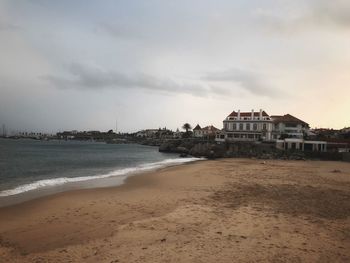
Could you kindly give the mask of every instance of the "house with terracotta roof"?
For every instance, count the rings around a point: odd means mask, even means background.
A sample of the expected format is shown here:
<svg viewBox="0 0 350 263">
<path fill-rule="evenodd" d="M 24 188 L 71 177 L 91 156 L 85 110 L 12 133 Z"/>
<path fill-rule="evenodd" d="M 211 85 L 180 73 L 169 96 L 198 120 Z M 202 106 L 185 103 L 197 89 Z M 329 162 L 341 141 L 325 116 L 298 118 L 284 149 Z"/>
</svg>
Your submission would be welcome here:
<svg viewBox="0 0 350 263">
<path fill-rule="evenodd" d="M 195 128 L 193 130 L 193 137 L 198 138 L 207 138 L 211 137 L 215 138 L 216 137 L 216 133 L 220 131 L 220 130 L 212 125 L 207 126 L 203 128 L 202 129 L 198 123 Z"/>
<path fill-rule="evenodd" d="M 226 141 L 224 140 L 233 141 L 252 141 L 263 140 L 267 141 L 272 140 L 272 133 L 274 125 L 272 120 L 268 114 L 264 110 L 256 111 L 252 110 L 251 112 L 241 112 L 240 110 L 236 111 L 231 112 L 223 121 L 223 129 L 219 132 L 217 132 L 216 141 Z"/>
<path fill-rule="evenodd" d="M 272 139 L 277 140 L 275 139 L 294 138 L 302 139 L 309 131 L 309 124 L 289 114 L 284 114 L 286 115 L 274 115 L 270 116 L 274 126 L 273 125 Z"/>
<path fill-rule="evenodd" d="M 220 130 L 212 125 L 208 125 L 210 126 L 207 126 L 201 129 L 203 136 L 201 137 L 208 138 L 210 137 L 215 138 L 217 133 L 217 132 L 221 131 Z"/>
</svg>

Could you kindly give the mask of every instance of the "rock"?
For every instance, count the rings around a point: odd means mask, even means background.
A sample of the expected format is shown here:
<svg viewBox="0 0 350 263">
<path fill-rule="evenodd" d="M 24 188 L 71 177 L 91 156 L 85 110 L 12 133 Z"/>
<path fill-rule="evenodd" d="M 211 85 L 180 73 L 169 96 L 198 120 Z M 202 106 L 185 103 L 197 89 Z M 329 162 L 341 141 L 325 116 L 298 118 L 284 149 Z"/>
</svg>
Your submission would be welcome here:
<svg viewBox="0 0 350 263">
<path fill-rule="evenodd" d="M 179 146 L 180 147 L 176 147 L 175 151 L 178 153 L 184 154 L 182 153 L 187 154 L 189 151 L 187 148 Z"/>
<path fill-rule="evenodd" d="M 179 156 L 179 157 L 184 158 L 185 158 L 189 156 L 185 153 L 181 153 Z"/>
</svg>

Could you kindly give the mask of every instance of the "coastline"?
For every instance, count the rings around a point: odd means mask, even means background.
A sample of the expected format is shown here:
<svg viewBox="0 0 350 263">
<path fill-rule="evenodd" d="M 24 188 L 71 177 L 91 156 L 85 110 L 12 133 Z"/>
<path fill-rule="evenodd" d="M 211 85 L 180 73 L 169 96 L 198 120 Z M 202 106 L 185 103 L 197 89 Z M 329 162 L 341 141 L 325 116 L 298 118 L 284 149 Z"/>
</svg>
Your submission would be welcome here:
<svg viewBox="0 0 350 263">
<path fill-rule="evenodd" d="M 8 190 L 0 191 L 0 208 L 17 204 L 35 199 L 60 193 L 84 189 L 106 188 L 119 186 L 123 184 L 127 178 L 145 173 L 154 172 L 161 169 L 205 160 L 204 158 L 189 158 L 180 158 L 166 159 L 162 161 L 153 163 L 147 163 L 133 167 L 118 169 L 106 174 L 90 176 L 65 178 L 66 177 L 46 179 L 23 185 Z M 5 195 L 8 191 L 9 195 Z"/>
<path fill-rule="evenodd" d="M 350 204 L 345 202 L 350 200 L 350 164 L 339 162 L 262 160 L 240 159 L 223 159 L 213 161 L 197 162 L 165 168 L 128 177 L 123 185 L 106 188 L 84 189 L 54 194 L 7 207 L 0 208 L 0 257 L 7 262 L 43 262 L 47 261 L 62 262 L 188 262 L 197 260 L 198 262 L 267 261 L 346 261 L 350 259 L 350 252 L 344 248 L 350 245 L 349 227 Z M 336 169 L 342 172 L 332 173 Z"/>
</svg>

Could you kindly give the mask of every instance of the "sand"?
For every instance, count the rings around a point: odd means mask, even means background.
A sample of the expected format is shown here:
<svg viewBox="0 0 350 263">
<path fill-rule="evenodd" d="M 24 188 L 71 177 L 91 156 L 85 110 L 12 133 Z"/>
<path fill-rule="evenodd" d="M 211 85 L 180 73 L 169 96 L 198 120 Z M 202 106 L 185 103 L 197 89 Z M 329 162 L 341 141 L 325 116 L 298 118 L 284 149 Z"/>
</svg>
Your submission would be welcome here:
<svg viewBox="0 0 350 263">
<path fill-rule="evenodd" d="M 168 168 L 146 174 L 130 177 L 124 185 L 117 187 L 71 191 L 37 199 L 20 204 L 0 209 L 0 262 L 350 262 L 350 163 L 311 161 L 292 161 L 236 159 L 221 159 L 223 160 L 205 161 Z"/>
</svg>

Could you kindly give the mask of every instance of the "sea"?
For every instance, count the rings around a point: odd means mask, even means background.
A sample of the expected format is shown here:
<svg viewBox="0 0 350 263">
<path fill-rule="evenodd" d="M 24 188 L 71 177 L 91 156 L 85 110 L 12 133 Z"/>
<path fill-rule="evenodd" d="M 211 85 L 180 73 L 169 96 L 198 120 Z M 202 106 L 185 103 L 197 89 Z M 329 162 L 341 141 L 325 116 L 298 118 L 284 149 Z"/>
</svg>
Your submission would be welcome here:
<svg viewBox="0 0 350 263">
<path fill-rule="evenodd" d="M 199 160 L 198 158 L 181 158 L 176 154 L 160 153 L 157 147 L 134 144 L 109 144 L 97 142 L 69 141 L 56 140 L 46 141 L 27 139 L 0 139 L 0 207 L 24 201 L 46 195 L 74 189 L 104 187 L 121 185 L 128 176 L 165 167 L 191 162 Z"/>
</svg>

